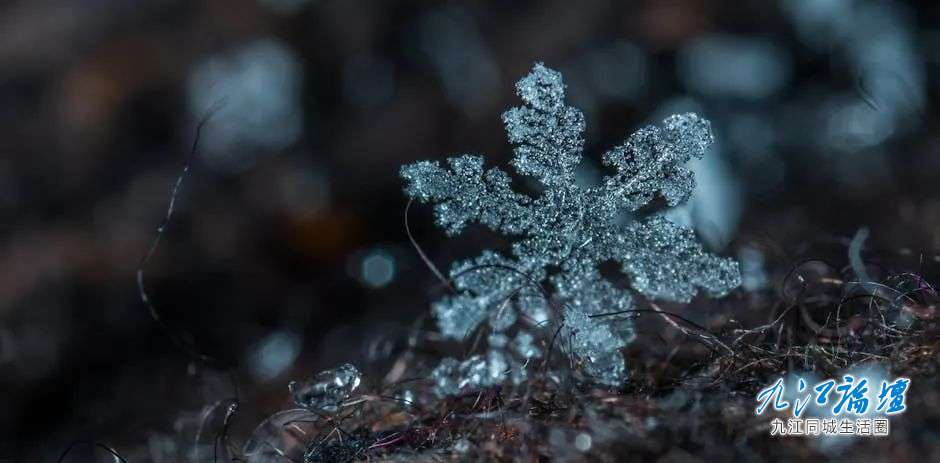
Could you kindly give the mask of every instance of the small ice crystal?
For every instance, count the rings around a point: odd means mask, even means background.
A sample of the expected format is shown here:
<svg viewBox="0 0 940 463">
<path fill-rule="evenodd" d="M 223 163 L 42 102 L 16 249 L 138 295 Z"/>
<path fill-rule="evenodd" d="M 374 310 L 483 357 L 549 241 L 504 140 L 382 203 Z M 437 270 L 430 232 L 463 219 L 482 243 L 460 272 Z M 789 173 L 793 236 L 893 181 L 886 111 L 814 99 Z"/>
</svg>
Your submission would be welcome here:
<svg viewBox="0 0 940 463">
<path fill-rule="evenodd" d="M 509 379 L 501 370 L 512 371 L 527 359 L 538 356 L 538 348 L 520 333 L 543 329 L 546 312 L 563 325 L 561 347 L 596 382 L 619 387 L 626 378 L 626 366 L 619 350 L 634 339 L 632 319 L 604 315 L 635 308 L 633 294 L 602 277 L 599 265 L 614 261 L 628 277 L 634 292 L 659 300 L 688 302 L 699 292 L 721 297 L 741 283 L 737 262 L 704 251 L 693 233 L 659 215 L 646 215 L 647 206 L 659 196 L 671 207 L 683 203 L 692 193 L 696 181 L 686 162 L 703 156 L 713 140 L 709 121 L 691 113 L 670 116 L 659 126 L 643 127 L 601 157 L 604 164 L 614 171 L 594 187 L 576 183 L 576 168 L 582 158 L 584 119 L 580 111 L 564 104 L 565 88 L 561 74 L 538 63 L 515 87 L 526 105 L 508 110 L 501 116 L 514 152 L 511 164 L 520 175 L 532 177 L 542 185 L 536 198 L 514 192 L 508 174 L 497 168 L 485 169 L 483 156 L 465 155 L 449 158 L 445 166 L 435 161 L 422 161 L 401 167 L 406 194 L 417 201 L 435 204 L 436 223 L 452 236 L 460 232 L 473 221 L 515 238 L 510 257 L 487 249 L 476 259 L 456 262 L 449 273 L 457 292 L 434 303 L 432 309 L 443 336 L 461 340 L 484 324 L 496 334 L 520 325 L 515 346 L 507 352 L 493 345 L 489 355 L 476 356 L 464 361 L 446 360 L 433 372 L 439 393 L 454 394 L 464 387 L 485 387 Z M 633 216 L 634 221 L 624 224 L 624 216 Z"/>
<path fill-rule="evenodd" d="M 507 336 L 498 332 L 496 332 L 491 334 L 488 338 L 488 346 L 495 348 L 501 348 L 505 347 L 509 340 Z"/>
<path fill-rule="evenodd" d="M 505 354 L 501 350 L 493 349 L 485 355 L 474 355 L 461 362 L 451 358 L 446 358 L 432 371 L 431 376 L 435 392 L 442 396 L 455 394 L 464 389 L 477 389 L 497 385 L 503 382 L 506 378 L 506 372 L 511 368 Z"/>
<path fill-rule="evenodd" d="M 539 357 L 541 353 L 535 342 L 535 338 L 528 332 L 522 331 L 517 336 L 513 344 L 513 348 L 520 357 L 526 359 Z"/>
<path fill-rule="evenodd" d="M 361 374 L 354 365 L 348 363 L 336 368 L 320 372 L 308 381 L 300 383 L 293 381 L 289 384 L 289 389 L 293 397 L 294 402 L 299 406 L 308 410 L 335 413 L 340 407 L 343 402 L 350 398 L 355 389 L 361 384 Z"/>
<path fill-rule="evenodd" d="M 453 445 L 453 450 L 458 453 L 465 454 L 470 450 L 471 444 L 469 440 L 465 438 L 461 438 L 456 440 Z"/>
</svg>

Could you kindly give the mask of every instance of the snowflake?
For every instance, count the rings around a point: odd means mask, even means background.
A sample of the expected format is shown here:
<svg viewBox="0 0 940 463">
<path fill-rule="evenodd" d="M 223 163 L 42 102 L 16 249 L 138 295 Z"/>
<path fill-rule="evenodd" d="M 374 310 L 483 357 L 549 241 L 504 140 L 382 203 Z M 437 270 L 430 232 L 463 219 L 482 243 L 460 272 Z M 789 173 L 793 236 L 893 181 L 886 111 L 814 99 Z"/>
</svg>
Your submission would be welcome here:
<svg viewBox="0 0 940 463">
<path fill-rule="evenodd" d="M 508 110 L 501 117 L 514 150 L 511 164 L 519 174 L 537 179 L 540 192 L 536 198 L 512 190 L 509 174 L 497 168 L 485 169 L 483 156 L 464 155 L 448 159 L 446 167 L 435 161 L 418 162 L 401 167 L 407 196 L 421 202 L 434 204 L 436 223 L 452 237 L 460 232 L 473 221 L 515 238 L 509 257 L 487 249 L 476 259 L 454 263 L 450 273 L 456 292 L 432 305 L 440 331 L 449 338 L 462 339 L 486 323 L 494 334 L 521 325 L 514 345 L 527 345 L 525 355 L 491 346 L 492 352 L 460 362 L 447 358 L 434 373 L 440 394 L 456 393 L 461 387 L 482 387 L 502 382 L 514 367 L 505 359 L 516 358 L 519 362 L 537 355 L 527 329 L 540 330 L 547 320 L 562 320 L 563 349 L 595 382 L 615 386 L 623 383 L 627 372 L 620 350 L 635 337 L 631 319 L 597 315 L 633 309 L 633 296 L 600 275 L 599 264 L 617 262 L 636 292 L 657 300 L 688 302 L 701 290 L 711 296 L 722 296 L 741 283 L 737 262 L 704 252 L 691 230 L 675 225 L 659 214 L 638 218 L 638 210 L 660 196 L 672 207 L 687 200 L 695 185 L 694 175 L 685 165 L 690 159 L 702 157 L 712 142 L 710 123 L 694 114 L 672 115 L 660 127 L 650 126 L 638 130 L 623 143 L 603 155 L 603 163 L 615 171 L 595 186 L 582 186 L 575 180 L 575 169 L 582 158 L 584 119 L 580 111 L 564 104 L 564 86 L 561 74 L 538 63 L 515 87 L 526 105 Z M 522 381 L 525 374 L 512 374 L 513 380 Z"/>
</svg>

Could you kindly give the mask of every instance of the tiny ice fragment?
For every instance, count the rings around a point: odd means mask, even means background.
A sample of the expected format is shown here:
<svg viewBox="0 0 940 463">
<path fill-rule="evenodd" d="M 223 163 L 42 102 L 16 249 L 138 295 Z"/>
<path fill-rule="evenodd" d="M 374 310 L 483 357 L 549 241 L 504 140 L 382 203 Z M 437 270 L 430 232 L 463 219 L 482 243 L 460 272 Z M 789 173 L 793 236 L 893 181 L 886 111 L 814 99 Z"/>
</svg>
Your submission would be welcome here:
<svg viewBox="0 0 940 463">
<path fill-rule="evenodd" d="M 335 413 L 343 402 L 349 398 L 361 382 L 361 375 L 357 368 L 351 364 L 347 363 L 335 369 L 322 371 L 306 382 L 300 382 L 292 381 L 288 386 L 294 401 L 297 405 L 308 410 Z"/>
</svg>

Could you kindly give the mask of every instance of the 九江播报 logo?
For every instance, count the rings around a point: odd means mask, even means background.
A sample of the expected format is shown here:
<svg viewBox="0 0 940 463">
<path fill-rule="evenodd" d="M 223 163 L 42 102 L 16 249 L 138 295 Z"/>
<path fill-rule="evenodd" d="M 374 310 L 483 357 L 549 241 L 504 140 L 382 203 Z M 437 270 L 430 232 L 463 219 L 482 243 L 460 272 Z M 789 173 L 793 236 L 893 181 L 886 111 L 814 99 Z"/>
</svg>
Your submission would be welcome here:
<svg viewBox="0 0 940 463">
<path fill-rule="evenodd" d="M 902 413 L 906 410 L 906 394 L 911 382 L 908 378 L 898 378 L 892 381 L 871 381 L 868 377 L 846 374 L 840 383 L 833 379 L 819 382 L 812 386 L 801 377 L 796 377 L 795 394 L 787 399 L 784 379 L 780 378 L 757 394 L 755 413 L 760 415 L 770 408 L 778 412 L 790 409 L 793 416 L 785 421 L 778 417 L 770 422 L 770 432 L 771 436 L 825 436 L 830 435 L 887 436 L 890 432 L 889 416 Z"/>
</svg>

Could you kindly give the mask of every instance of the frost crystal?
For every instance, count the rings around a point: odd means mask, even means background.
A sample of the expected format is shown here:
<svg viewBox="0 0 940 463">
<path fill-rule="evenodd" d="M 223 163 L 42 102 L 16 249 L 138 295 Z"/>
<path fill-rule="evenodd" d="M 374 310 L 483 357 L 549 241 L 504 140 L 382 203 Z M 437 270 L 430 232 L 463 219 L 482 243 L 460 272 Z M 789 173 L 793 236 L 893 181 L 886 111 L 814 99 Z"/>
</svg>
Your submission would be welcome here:
<svg viewBox="0 0 940 463">
<path fill-rule="evenodd" d="M 536 198 L 512 191 L 508 174 L 497 168 L 485 169 L 482 156 L 464 155 L 448 159 L 446 166 L 428 160 L 401 167 L 407 196 L 435 206 L 436 222 L 452 237 L 473 221 L 515 238 L 511 258 L 489 250 L 476 259 L 454 263 L 450 274 L 457 293 L 432 304 L 442 334 L 460 340 L 486 323 L 494 334 L 522 324 L 509 352 L 492 345 L 490 353 L 460 362 L 447 358 L 432 375 L 441 394 L 452 394 L 465 387 L 481 387 L 519 378 L 518 364 L 541 354 L 528 330 L 539 329 L 548 313 L 563 322 L 561 347 L 595 380 L 606 385 L 621 385 L 627 373 L 620 349 L 634 338 L 633 322 L 622 317 L 591 317 L 600 314 L 629 310 L 635 306 L 631 294 L 601 277 L 599 264 L 616 261 L 637 293 L 658 300 L 689 302 L 700 290 L 712 296 L 722 296 L 741 283 L 737 262 L 704 252 L 693 232 L 656 215 L 626 223 L 623 217 L 649 204 L 657 196 L 673 207 L 688 199 L 695 185 L 694 175 L 685 165 L 690 159 L 702 157 L 713 140 L 709 122 L 691 113 L 670 116 L 659 126 L 644 127 L 602 156 L 603 163 L 615 171 L 597 186 L 585 187 L 575 183 L 575 168 L 582 158 L 584 119 L 579 110 L 565 105 L 562 75 L 537 63 L 531 72 L 517 83 L 516 90 L 526 105 L 505 111 L 502 117 L 514 154 L 511 164 L 518 173 L 536 179 L 543 187 Z M 541 286 L 547 282 L 552 301 L 547 300 Z"/>
<path fill-rule="evenodd" d="M 344 401 L 348 399 L 361 382 L 361 374 L 354 365 L 347 363 L 337 368 L 320 372 L 308 381 L 301 383 L 292 381 L 288 386 L 294 401 L 297 405 L 308 410 L 335 413 Z"/>
</svg>

